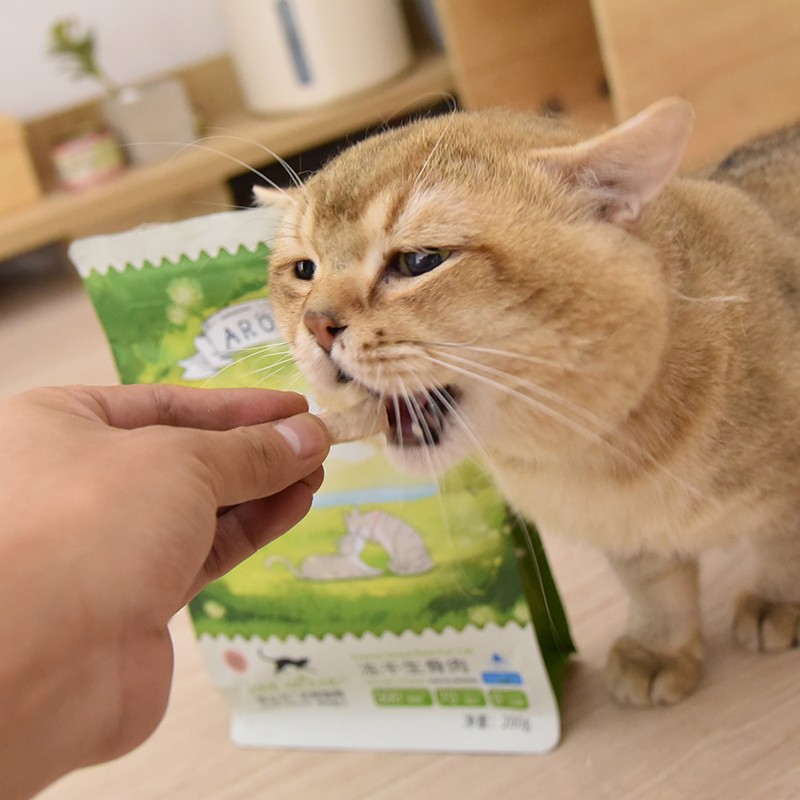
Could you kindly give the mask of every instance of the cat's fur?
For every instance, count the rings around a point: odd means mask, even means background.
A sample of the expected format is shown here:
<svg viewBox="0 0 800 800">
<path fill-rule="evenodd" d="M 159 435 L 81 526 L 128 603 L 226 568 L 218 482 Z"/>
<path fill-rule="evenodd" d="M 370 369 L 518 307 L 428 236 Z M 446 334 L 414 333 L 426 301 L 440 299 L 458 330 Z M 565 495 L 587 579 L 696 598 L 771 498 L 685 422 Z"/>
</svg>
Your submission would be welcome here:
<svg viewBox="0 0 800 800">
<path fill-rule="evenodd" d="M 696 558 L 707 547 L 747 537 L 755 548 L 755 584 L 735 612 L 735 637 L 748 648 L 771 651 L 797 645 L 800 600 L 800 135 L 789 132 L 737 152 L 709 179 L 675 177 L 694 117 L 686 102 L 664 100 L 617 128 L 588 139 L 567 123 L 520 113 L 484 111 L 428 120 L 366 140 L 337 157 L 302 188 L 263 197 L 287 207 L 271 260 L 271 295 L 280 328 L 322 400 L 342 406 L 371 396 L 422 425 L 435 425 L 423 408 L 432 399 L 446 419 L 427 445 L 389 447 L 405 463 L 443 468 L 472 451 L 484 460 L 509 500 L 545 531 L 575 537 L 605 549 L 631 598 L 627 632 L 612 648 L 605 674 L 617 699 L 639 705 L 675 702 L 696 688 L 702 662 Z M 399 273 L 395 254 L 442 247 L 449 256 L 433 270 L 412 278 Z M 312 261 L 317 271 L 297 277 L 295 264 Z"/>
</svg>

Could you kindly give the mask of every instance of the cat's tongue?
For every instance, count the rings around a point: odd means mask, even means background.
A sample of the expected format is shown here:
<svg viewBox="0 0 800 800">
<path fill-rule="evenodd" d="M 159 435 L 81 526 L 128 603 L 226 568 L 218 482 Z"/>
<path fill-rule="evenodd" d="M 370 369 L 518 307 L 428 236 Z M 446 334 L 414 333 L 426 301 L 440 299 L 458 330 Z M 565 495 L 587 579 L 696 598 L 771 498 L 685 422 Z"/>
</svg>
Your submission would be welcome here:
<svg viewBox="0 0 800 800">
<path fill-rule="evenodd" d="M 390 433 L 388 438 L 393 445 L 412 447 L 437 445 L 444 431 L 444 421 L 447 408 L 443 405 L 443 401 L 427 393 L 419 393 L 406 397 L 395 397 L 387 399 L 386 406 Z"/>
</svg>

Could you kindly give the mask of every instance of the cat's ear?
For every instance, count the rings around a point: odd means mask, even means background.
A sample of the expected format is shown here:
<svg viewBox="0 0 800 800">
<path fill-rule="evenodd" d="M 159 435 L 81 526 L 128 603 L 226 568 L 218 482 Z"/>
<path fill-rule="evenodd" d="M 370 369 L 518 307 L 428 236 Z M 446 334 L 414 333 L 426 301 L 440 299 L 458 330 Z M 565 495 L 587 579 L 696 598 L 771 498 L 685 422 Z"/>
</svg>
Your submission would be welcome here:
<svg viewBox="0 0 800 800">
<path fill-rule="evenodd" d="M 287 211 L 293 206 L 296 201 L 292 190 L 288 189 L 273 188 L 256 184 L 253 188 L 254 205 L 261 207 L 276 207 L 283 211 Z"/>
<path fill-rule="evenodd" d="M 657 196 L 667 182 L 678 170 L 693 127 L 694 113 L 692 106 L 681 98 L 673 97 L 658 101 L 634 117 L 607 132 L 577 145 L 539 151 L 533 154 L 560 172 L 570 182 L 580 184 L 596 192 L 599 208 L 605 218 L 616 224 L 629 225 L 636 221 L 647 204 Z"/>
</svg>

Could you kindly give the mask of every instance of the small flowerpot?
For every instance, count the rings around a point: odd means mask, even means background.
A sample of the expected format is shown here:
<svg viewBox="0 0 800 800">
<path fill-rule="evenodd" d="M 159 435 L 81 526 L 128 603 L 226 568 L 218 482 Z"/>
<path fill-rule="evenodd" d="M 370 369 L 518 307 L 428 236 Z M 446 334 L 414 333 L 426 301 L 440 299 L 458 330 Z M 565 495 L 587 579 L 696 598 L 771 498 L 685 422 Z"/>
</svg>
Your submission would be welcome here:
<svg viewBox="0 0 800 800">
<path fill-rule="evenodd" d="M 142 165 L 155 162 L 168 157 L 197 138 L 197 122 L 187 94 L 182 84 L 176 80 L 167 80 L 138 86 L 124 87 L 116 94 L 103 102 L 103 116 L 107 124 L 115 133 L 122 144 L 127 158 L 133 164 Z"/>
<path fill-rule="evenodd" d="M 54 144 L 49 152 L 61 186 L 71 191 L 81 191 L 104 183 L 122 173 L 126 169 L 124 159 L 116 140 L 109 130 L 102 129 L 93 129 L 79 132 Z"/>
</svg>

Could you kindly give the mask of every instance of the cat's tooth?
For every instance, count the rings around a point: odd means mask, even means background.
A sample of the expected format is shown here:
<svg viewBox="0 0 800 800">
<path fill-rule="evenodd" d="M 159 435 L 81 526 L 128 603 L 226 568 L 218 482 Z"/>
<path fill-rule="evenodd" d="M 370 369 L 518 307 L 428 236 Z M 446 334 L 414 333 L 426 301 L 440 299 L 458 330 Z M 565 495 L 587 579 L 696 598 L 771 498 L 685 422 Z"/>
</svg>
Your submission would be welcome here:
<svg viewBox="0 0 800 800">
<path fill-rule="evenodd" d="M 390 430 L 385 405 L 375 398 L 369 398 L 364 401 L 341 411 L 323 412 L 319 417 L 329 432 L 333 444 L 358 440 L 382 433 L 386 434 Z"/>
<path fill-rule="evenodd" d="M 433 437 L 435 438 L 441 435 L 444 427 L 444 412 L 440 406 L 436 403 L 430 403 L 426 409 L 426 423 Z"/>
</svg>

